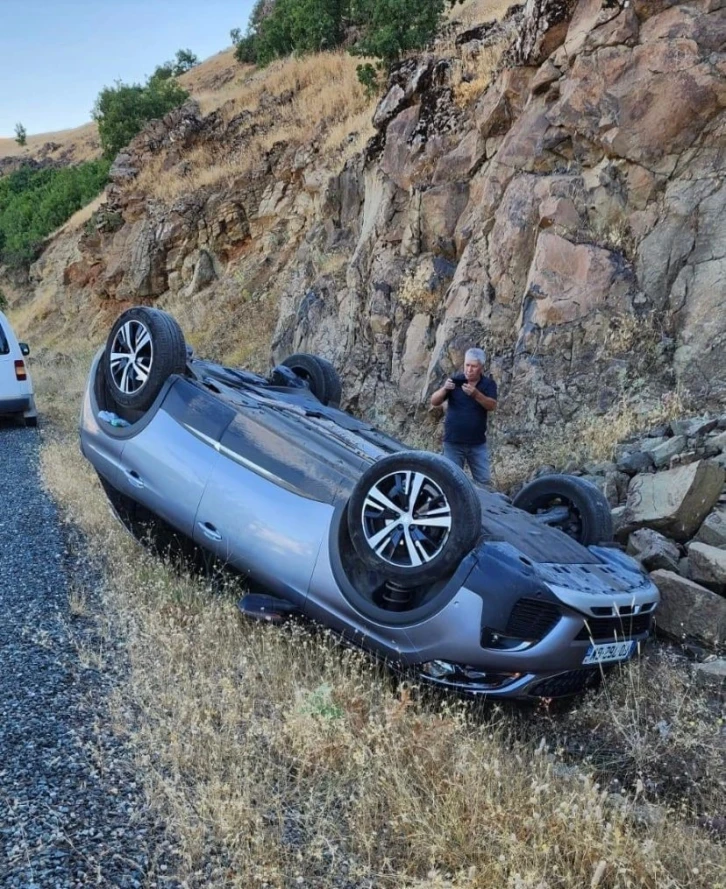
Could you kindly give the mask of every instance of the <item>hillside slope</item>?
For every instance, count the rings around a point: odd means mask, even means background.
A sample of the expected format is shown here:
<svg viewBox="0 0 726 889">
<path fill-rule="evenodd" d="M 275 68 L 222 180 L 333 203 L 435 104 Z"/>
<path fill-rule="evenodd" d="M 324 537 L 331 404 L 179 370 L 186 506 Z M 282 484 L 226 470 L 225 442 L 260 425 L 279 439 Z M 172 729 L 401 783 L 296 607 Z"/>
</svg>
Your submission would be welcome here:
<svg viewBox="0 0 726 889">
<path fill-rule="evenodd" d="M 59 131 L 28 135 L 26 145 L 21 147 L 14 138 L 0 138 L 0 173 L 28 160 L 39 162 L 51 162 L 59 164 L 74 164 L 101 157 L 101 147 L 96 122 L 90 121 L 82 126 Z M 235 83 L 242 70 L 234 58 L 234 49 L 227 49 L 205 60 L 188 72 L 178 78 L 180 83 L 206 110 L 211 110 L 224 100 L 224 90 Z"/>
<path fill-rule="evenodd" d="M 41 320 L 67 343 L 73 331 L 90 327 L 99 342 L 109 318 L 132 302 L 152 302 L 175 312 L 198 348 L 227 360 L 262 364 L 292 350 L 320 352 L 344 372 L 346 404 L 405 432 L 432 388 L 459 363 L 468 344 L 485 344 L 501 387 L 500 443 L 563 438 L 563 429 L 606 428 L 626 403 L 645 416 L 673 397 L 702 407 L 724 402 L 726 318 L 722 304 L 726 78 L 726 13 L 715 0 L 694 0 L 673 7 L 657 0 L 621 3 L 531 1 L 500 23 L 452 26 L 434 51 L 398 66 L 370 124 L 372 107 L 355 83 L 354 60 L 336 54 L 282 63 L 210 87 L 213 94 L 149 126 L 115 161 L 107 206 L 94 216 L 95 229 L 61 234 L 34 267 L 22 314 L 26 326 Z"/>
</svg>

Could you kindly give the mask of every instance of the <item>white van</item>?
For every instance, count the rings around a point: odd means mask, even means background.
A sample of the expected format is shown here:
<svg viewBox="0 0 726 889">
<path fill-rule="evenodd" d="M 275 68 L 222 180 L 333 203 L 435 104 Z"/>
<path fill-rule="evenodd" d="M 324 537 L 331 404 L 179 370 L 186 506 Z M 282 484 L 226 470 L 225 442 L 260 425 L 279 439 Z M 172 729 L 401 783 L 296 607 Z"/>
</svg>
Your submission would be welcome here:
<svg viewBox="0 0 726 889">
<path fill-rule="evenodd" d="M 37 415 L 31 379 L 24 360 L 29 354 L 29 347 L 23 343 L 19 343 L 5 315 L 0 311 L 0 416 L 13 415 L 23 418 L 26 426 L 37 426 Z"/>
</svg>

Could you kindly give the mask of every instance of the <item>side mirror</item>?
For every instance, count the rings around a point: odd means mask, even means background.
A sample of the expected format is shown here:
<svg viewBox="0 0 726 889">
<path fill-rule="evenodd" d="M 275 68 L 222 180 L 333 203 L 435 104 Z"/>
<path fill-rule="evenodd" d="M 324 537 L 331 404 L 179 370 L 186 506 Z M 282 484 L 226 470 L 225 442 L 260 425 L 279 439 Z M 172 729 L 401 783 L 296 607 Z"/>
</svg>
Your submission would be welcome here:
<svg viewBox="0 0 726 889">
<path fill-rule="evenodd" d="M 29 348 L 28 344 L 20 342 L 18 345 L 19 345 L 21 352 L 22 355 L 26 357 L 29 356 L 30 352 L 30 348 Z"/>
</svg>

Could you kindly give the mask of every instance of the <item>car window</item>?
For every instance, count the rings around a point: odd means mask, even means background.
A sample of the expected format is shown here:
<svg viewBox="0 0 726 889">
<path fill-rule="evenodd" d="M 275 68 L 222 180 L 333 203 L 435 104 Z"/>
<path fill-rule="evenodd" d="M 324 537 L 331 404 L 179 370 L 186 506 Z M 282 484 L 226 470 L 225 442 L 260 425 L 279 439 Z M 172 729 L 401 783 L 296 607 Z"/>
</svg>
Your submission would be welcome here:
<svg viewBox="0 0 726 889">
<path fill-rule="evenodd" d="M 5 355 L 9 354 L 9 345 L 8 340 L 3 329 L 2 324 L 0 324 L 0 355 Z"/>
</svg>

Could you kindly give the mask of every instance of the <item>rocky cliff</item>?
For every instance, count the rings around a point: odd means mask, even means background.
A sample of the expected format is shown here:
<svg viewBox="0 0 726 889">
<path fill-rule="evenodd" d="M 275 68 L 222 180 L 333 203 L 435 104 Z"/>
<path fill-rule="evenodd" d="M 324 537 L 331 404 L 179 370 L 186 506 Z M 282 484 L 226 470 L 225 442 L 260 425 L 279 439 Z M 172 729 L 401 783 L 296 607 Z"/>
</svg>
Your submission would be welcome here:
<svg viewBox="0 0 726 889">
<path fill-rule="evenodd" d="M 266 145 L 263 113 L 274 119 L 296 102 L 295 88 L 261 91 L 256 109 L 204 115 L 194 102 L 147 128 L 114 163 L 107 204 L 83 232 L 55 239 L 31 272 L 32 297 L 66 315 L 66 325 L 102 323 L 130 302 L 152 302 L 175 311 L 198 348 L 228 360 L 257 361 L 295 351 L 318 352 L 332 360 L 344 376 L 346 405 L 410 434 L 431 389 L 460 362 L 466 346 L 485 345 L 502 394 L 496 428 L 502 452 L 531 440 L 552 442 L 570 430 L 594 429 L 607 438 L 609 424 L 626 409 L 642 417 L 675 396 L 686 406 L 715 407 L 726 401 L 726 245 L 726 5 L 719 0 L 671 3 L 666 0 L 529 0 L 502 20 L 452 28 L 435 51 L 397 66 L 373 117 L 376 135 L 359 151 L 350 136 L 346 148 L 330 158 L 322 129 L 308 139 L 282 138 Z M 233 154 L 247 159 L 234 173 L 208 184 L 193 175 L 190 158 L 204 157 L 211 170 Z M 149 192 L 150 178 L 173 175 L 178 186 L 172 196 Z M 486 90 L 477 78 L 490 61 L 495 71 Z"/>
</svg>

